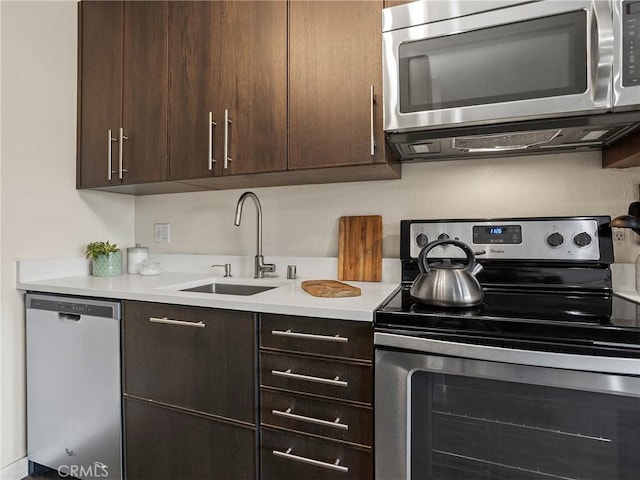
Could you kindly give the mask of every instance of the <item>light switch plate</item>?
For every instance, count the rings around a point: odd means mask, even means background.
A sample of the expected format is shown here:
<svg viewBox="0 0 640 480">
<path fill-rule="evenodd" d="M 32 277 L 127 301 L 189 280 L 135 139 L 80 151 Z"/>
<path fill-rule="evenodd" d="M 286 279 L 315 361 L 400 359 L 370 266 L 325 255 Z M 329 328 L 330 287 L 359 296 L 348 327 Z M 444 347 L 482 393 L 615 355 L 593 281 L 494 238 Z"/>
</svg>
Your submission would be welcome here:
<svg viewBox="0 0 640 480">
<path fill-rule="evenodd" d="M 155 223 L 154 226 L 154 243 L 170 243 L 170 223 Z"/>
</svg>

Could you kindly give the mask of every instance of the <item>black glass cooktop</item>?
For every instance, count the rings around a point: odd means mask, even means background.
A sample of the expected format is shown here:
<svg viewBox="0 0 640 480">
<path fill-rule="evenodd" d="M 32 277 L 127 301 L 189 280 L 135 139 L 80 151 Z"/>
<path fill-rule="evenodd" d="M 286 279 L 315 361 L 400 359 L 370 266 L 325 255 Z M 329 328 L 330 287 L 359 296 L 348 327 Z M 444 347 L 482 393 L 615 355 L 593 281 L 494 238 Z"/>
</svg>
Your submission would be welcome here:
<svg viewBox="0 0 640 480">
<path fill-rule="evenodd" d="M 447 308 L 430 306 L 415 302 L 409 295 L 409 285 L 405 285 L 375 313 L 375 330 L 419 337 L 425 337 L 484 344 L 502 344 L 507 341 L 515 346 L 540 349 L 545 345 L 568 346 L 566 350 L 595 349 L 600 354 L 640 356 L 640 305 L 606 292 L 579 292 L 546 290 L 534 291 L 527 289 L 484 289 L 484 301 L 478 306 L 463 308 Z M 582 352 L 596 354 L 595 350 Z"/>
</svg>

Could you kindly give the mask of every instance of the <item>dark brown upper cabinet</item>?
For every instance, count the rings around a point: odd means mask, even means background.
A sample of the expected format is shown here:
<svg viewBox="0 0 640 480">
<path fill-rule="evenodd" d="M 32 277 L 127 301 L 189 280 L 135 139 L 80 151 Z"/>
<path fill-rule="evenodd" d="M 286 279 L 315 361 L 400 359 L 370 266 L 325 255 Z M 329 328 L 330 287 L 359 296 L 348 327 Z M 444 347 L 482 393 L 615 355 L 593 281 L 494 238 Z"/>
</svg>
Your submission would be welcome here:
<svg viewBox="0 0 640 480">
<path fill-rule="evenodd" d="M 168 30 L 168 3 L 155 1 L 143 2 L 93 1 L 80 3 L 80 18 L 78 156 L 77 185 L 82 188 L 153 182 L 166 179 L 167 161 Z"/>
<path fill-rule="evenodd" d="M 367 2 L 204 1 L 133 2 L 86 0 L 80 3 L 79 41 L 79 82 L 77 187 L 102 189 L 133 194 L 167 193 L 185 191 L 400 178 L 399 164 L 388 156 L 382 131 L 380 25 L 382 1 Z"/>
<path fill-rule="evenodd" d="M 323 167 L 373 164 L 386 162 L 384 139 L 382 130 L 381 17 L 383 5 L 381 1 L 327 1 L 289 2 L 289 67 L 290 71 L 289 92 L 289 169 L 305 169 Z"/>
<path fill-rule="evenodd" d="M 603 152 L 602 162 L 603 168 L 625 168 L 629 167 L 640 166 L 640 131 L 636 131 L 626 137 L 613 145 L 606 148 Z"/>
<path fill-rule="evenodd" d="M 169 179 L 174 180 L 198 179 L 214 176 L 281 171 L 286 169 L 287 3 L 279 1 L 213 1 L 209 2 L 172 2 L 170 28 L 170 111 L 169 130 L 170 162 Z"/>
</svg>

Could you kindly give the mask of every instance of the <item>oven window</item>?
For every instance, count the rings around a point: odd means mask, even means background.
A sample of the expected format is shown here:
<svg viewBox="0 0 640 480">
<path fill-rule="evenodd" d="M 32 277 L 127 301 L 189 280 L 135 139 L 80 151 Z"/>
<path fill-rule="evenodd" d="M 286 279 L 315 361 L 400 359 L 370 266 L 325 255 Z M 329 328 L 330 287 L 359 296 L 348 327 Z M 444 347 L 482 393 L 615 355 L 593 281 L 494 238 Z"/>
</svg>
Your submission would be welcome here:
<svg viewBox="0 0 640 480">
<path fill-rule="evenodd" d="M 405 43 L 399 46 L 400 111 L 404 113 L 417 112 L 582 93 L 587 90 L 587 46 L 586 11 L 579 11 L 446 36 Z"/>
<path fill-rule="evenodd" d="M 419 371 L 411 376 L 410 425 L 411 479 L 448 480 L 538 480 L 552 479 L 575 480 L 637 479 L 640 465 L 640 399 L 613 395 L 425 372 Z"/>
</svg>

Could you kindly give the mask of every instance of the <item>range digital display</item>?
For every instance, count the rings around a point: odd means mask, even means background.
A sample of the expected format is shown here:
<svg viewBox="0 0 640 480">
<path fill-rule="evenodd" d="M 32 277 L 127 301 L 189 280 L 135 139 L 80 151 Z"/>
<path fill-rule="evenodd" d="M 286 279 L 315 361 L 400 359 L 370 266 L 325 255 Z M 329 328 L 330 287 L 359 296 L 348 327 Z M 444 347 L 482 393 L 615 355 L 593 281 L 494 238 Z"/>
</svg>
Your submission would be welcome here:
<svg viewBox="0 0 640 480">
<path fill-rule="evenodd" d="M 520 225 L 494 225 L 488 226 L 473 226 L 473 244 L 522 244 L 522 230 Z"/>
</svg>

